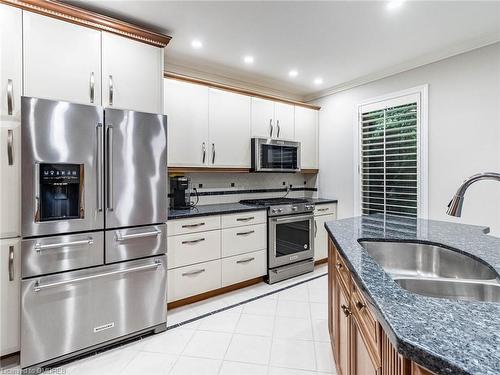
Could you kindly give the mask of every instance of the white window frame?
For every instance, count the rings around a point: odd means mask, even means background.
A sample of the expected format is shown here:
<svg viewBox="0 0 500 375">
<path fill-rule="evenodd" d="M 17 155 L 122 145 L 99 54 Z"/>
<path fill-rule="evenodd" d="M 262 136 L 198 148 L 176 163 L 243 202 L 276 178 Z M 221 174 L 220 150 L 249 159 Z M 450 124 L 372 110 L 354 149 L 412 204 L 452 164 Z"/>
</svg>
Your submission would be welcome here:
<svg viewBox="0 0 500 375">
<path fill-rule="evenodd" d="M 362 107 L 371 106 L 375 108 L 378 106 L 383 107 L 383 102 L 390 101 L 394 102 L 406 96 L 416 95 L 417 104 L 420 109 L 418 114 L 417 129 L 419 136 L 417 140 L 417 171 L 419 182 L 417 186 L 417 197 L 418 201 L 417 216 L 424 219 L 428 219 L 428 84 L 423 85 L 369 99 L 357 104 L 354 115 L 353 123 L 355 131 L 354 144 L 354 159 L 355 163 L 354 180 L 354 207 L 353 211 L 356 217 L 361 215 L 361 193 L 360 174 L 361 170 L 360 159 L 360 119 Z"/>
</svg>

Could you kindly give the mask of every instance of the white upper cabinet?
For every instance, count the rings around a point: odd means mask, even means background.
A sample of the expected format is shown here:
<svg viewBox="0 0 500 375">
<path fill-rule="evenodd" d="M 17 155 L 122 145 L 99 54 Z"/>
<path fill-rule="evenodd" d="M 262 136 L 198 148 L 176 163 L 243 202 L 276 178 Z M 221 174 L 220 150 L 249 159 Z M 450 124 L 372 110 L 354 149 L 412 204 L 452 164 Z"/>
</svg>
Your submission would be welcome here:
<svg viewBox="0 0 500 375">
<path fill-rule="evenodd" d="M 251 131 L 252 137 L 258 137 L 293 140 L 294 136 L 294 106 L 287 104 L 270 100 L 255 97 L 251 97 Z"/>
<path fill-rule="evenodd" d="M 67 101 L 85 104 L 101 105 L 101 32 L 93 29 L 80 26 L 67 22 L 24 11 L 23 16 L 24 72 L 24 95 L 28 96 Z"/>
<path fill-rule="evenodd" d="M 251 133 L 252 137 L 257 137 L 266 138 L 273 137 L 276 129 L 274 119 L 274 102 L 269 100 L 253 97 L 251 99 Z"/>
<path fill-rule="evenodd" d="M 251 101 L 250 97 L 226 91 L 209 88 L 209 93 L 209 154 L 209 165 L 213 167 L 233 167 L 250 168 L 250 137 L 251 133 L 250 126 Z"/>
<path fill-rule="evenodd" d="M 279 139 L 294 140 L 294 107 L 293 105 L 277 102 L 275 102 L 275 119 L 276 129 L 275 134 L 272 136 Z"/>
<path fill-rule="evenodd" d="M 318 169 L 318 111 L 316 110 L 298 106 L 295 106 L 295 140 L 301 143 L 301 169 Z"/>
<path fill-rule="evenodd" d="M 208 122 L 209 91 L 208 86 L 196 85 L 173 79 L 165 79 L 165 113 L 168 117 L 168 166 L 208 166 L 209 158 L 209 151 L 208 142 L 209 138 L 208 129 L 209 131 Z"/>
<path fill-rule="evenodd" d="M 102 66 L 103 106 L 112 107 L 155 113 L 163 113 L 163 49 L 118 36 L 110 33 L 102 32 Z"/>
<path fill-rule="evenodd" d="M 22 12 L 20 9 L 5 5 L 0 4 L 0 45 L 1 49 L 0 58 L 0 121 L 3 120 L 20 120 L 20 101 L 22 88 Z"/>
</svg>

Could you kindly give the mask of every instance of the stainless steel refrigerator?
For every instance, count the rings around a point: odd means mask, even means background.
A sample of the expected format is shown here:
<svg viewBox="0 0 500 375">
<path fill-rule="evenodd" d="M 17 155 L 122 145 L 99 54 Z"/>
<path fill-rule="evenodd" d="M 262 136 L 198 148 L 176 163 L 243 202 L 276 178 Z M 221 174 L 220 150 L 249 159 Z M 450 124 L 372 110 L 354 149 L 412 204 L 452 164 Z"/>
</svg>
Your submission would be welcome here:
<svg viewBox="0 0 500 375">
<path fill-rule="evenodd" d="M 151 331 L 157 332 L 166 329 L 166 286 L 167 156 L 166 116 L 33 98 L 22 97 L 22 216 L 21 367 L 42 367 L 123 339 Z"/>
</svg>

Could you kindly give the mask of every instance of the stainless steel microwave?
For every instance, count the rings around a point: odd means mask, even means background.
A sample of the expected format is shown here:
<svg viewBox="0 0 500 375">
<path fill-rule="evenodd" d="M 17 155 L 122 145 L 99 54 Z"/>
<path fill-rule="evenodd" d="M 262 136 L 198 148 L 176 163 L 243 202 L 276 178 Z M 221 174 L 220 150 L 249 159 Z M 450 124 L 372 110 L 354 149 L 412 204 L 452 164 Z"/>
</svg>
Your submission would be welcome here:
<svg viewBox="0 0 500 375">
<path fill-rule="evenodd" d="M 300 142 L 263 138 L 252 138 L 251 140 L 252 172 L 300 172 L 301 148 Z"/>
</svg>

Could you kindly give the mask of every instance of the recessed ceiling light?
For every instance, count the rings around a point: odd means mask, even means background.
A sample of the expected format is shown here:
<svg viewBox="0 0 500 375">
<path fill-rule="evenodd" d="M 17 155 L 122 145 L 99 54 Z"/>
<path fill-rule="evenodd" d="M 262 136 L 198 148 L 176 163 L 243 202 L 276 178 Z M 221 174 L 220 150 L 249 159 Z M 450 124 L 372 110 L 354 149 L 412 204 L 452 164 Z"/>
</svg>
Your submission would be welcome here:
<svg viewBox="0 0 500 375">
<path fill-rule="evenodd" d="M 191 46 L 195 49 L 199 49 L 203 47 L 203 43 L 199 40 L 198 39 L 194 39 L 193 41 L 192 39 Z"/>
<path fill-rule="evenodd" d="M 254 62 L 254 57 L 250 55 L 247 55 L 246 57 L 245 55 L 243 59 L 246 64 L 253 64 Z"/>
<path fill-rule="evenodd" d="M 314 79 L 314 84 L 317 85 L 321 85 L 323 83 L 323 79 L 320 77 L 318 77 Z"/>
<path fill-rule="evenodd" d="M 288 74 L 289 74 L 290 77 L 297 77 L 298 73 L 298 71 L 294 69 L 292 70 L 290 70 Z"/>
<path fill-rule="evenodd" d="M 401 7 L 404 1 L 405 0 L 392 0 L 388 2 L 386 6 L 388 10 L 393 10 L 397 9 Z"/>
</svg>

